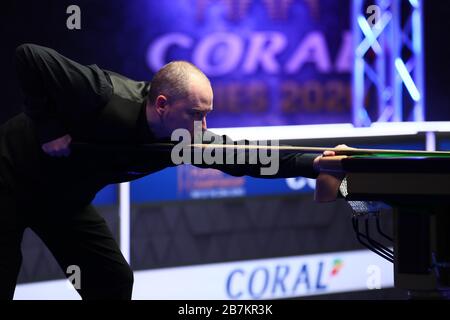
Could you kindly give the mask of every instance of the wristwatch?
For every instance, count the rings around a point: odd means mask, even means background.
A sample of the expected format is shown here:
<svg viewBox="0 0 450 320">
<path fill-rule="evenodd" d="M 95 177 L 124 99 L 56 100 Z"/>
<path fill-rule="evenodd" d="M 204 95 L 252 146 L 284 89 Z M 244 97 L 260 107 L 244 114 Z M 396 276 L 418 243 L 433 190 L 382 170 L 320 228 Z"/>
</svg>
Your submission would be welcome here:
<svg viewBox="0 0 450 320">
<path fill-rule="evenodd" d="M 344 177 L 344 178 L 341 183 L 339 187 L 339 192 L 340 196 L 343 196 L 341 197 L 346 198 L 348 194 L 347 185 L 347 177 Z"/>
</svg>

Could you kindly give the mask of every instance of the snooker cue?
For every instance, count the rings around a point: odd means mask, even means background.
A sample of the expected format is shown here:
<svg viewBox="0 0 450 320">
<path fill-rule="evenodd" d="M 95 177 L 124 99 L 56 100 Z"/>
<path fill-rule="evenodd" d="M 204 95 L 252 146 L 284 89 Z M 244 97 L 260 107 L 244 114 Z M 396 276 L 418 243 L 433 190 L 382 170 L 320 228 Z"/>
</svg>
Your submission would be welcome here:
<svg viewBox="0 0 450 320">
<path fill-rule="evenodd" d="M 430 151 L 379 149 L 366 149 L 352 148 L 346 149 L 336 148 L 295 146 L 285 145 L 278 146 L 256 145 L 244 145 L 210 144 L 187 144 L 182 147 L 202 149 L 228 149 L 261 150 L 277 150 L 281 152 L 287 152 L 289 151 L 301 153 L 322 153 L 325 151 L 334 151 L 336 155 L 344 155 L 348 156 L 357 155 L 374 155 L 378 154 L 391 155 L 414 156 L 450 156 L 450 151 Z M 173 143 L 160 143 L 133 145 L 103 144 L 96 144 L 75 142 L 70 145 L 79 148 L 110 148 L 114 149 L 121 148 L 122 150 L 131 149 L 143 149 L 149 151 L 169 151 L 177 144 Z"/>
<path fill-rule="evenodd" d="M 408 155 L 431 156 L 450 156 L 450 151 L 433 151 L 435 152 L 427 151 L 405 150 L 379 149 L 365 149 L 351 148 L 347 149 L 335 148 L 314 147 L 294 146 L 268 146 L 246 145 L 242 146 L 224 145 L 220 145 L 215 148 L 226 148 L 249 149 L 247 150 L 256 149 L 288 151 L 294 151 L 300 153 L 322 153 L 325 151 L 334 151 L 336 155 L 372 155 L 376 154 L 397 155 Z M 192 144 L 188 147 L 210 149 L 215 147 L 210 144 Z"/>
</svg>

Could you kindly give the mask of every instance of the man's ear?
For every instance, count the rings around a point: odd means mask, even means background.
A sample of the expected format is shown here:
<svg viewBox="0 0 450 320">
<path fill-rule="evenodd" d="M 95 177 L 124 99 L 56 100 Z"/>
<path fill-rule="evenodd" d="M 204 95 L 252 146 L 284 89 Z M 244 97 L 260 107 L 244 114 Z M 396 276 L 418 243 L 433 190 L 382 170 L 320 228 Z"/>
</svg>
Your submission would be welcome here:
<svg viewBox="0 0 450 320">
<path fill-rule="evenodd" d="M 155 105 L 157 113 L 161 116 L 162 116 L 166 109 L 167 103 L 168 102 L 167 98 L 163 95 L 159 95 L 156 99 L 155 101 Z"/>
</svg>

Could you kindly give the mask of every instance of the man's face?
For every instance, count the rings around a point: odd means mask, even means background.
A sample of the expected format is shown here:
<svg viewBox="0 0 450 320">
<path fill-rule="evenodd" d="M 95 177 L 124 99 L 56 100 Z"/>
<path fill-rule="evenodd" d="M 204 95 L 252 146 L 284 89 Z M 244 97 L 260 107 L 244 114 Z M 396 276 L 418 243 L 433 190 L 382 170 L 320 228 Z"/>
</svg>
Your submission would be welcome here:
<svg viewBox="0 0 450 320">
<path fill-rule="evenodd" d="M 184 99 L 180 99 L 173 102 L 168 102 L 162 115 L 162 119 L 165 133 L 166 136 L 170 137 L 173 131 L 180 128 L 188 130 L 193 137 L 194 125 L 194 121 L 201 121 L 203 130 L 207 130 L 206 118 L 207 114 L 213 110 L 213 92 L 209 83 L 200 77 L 193 75 L 190 84 L 189 95 Z"/>
</svg>

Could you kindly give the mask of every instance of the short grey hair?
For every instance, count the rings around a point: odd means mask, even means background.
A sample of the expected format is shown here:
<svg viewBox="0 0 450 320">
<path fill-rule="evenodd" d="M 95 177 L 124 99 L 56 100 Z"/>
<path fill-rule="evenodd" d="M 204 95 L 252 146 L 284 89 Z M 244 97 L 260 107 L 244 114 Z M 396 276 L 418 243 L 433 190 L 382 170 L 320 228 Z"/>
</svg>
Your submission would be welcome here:
<svg viewBox="0 0 450 320">
<path fill-rule="evenodd" d="M 175 101 L 184 98 L 188 95 L 190 74 L 195 73 L 199 75 L 209 83 L 210 82 L 206 75 L 197 67 L 192 63 L 185 61 L 172 61 L 161 68 L 153 77 L 148 95 L 148 100 L 153 104 L 159 95 L 165 95 L 169 101 Z"/>
</svg>

